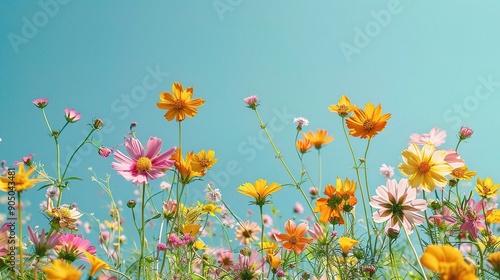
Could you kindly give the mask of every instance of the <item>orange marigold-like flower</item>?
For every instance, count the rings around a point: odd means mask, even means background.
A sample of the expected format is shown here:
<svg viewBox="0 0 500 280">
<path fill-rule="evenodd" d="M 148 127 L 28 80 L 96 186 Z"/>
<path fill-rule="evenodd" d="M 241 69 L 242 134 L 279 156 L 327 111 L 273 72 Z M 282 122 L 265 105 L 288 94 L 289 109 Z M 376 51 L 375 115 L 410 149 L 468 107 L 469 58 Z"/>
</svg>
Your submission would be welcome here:
<svg viewBox="0 0 500 280">
<path fill-rule="evenodd" d="M 288 220 L 285 224 L 285 229 L 286 233 L 282 234 L 275 234 L 274 236 L 278 242 L 283 242 L 283 248 L 289 251 L 293 250 L 296 254 L 300 254 L 304 250 L 308 244 L 312 243 L 313 239 L 308 237 L 304 237 L 308 230 L 308 227 L 306 223 L 302 223 L 297 226 L 294 221 Z"/>
<path fill-rule="evenodd" d="M 467 263 L 460 251 L 452 246 L 448 245 L 438 246 L 440 245 L 429 245 L 426 249 L 421 258 L 421 263 L 427 268 L 440 274 L 440 279 L 478 279 L 475 273 L 475 267 Z"/>
<path fill-rule="evenodd" d="M 318 129 L 315 134 L 311 131 L 310 131 L 306 134 L 305 132 L 302 137 L 306 140 L 308 140 L 313 143 L 314 147 L 317 149 L 321 149 L 322 146 L 327 144 L 331 142 L 335 138 L 331 135 L 327 137 L 327 130 L 322 129 Z"/>
<path fill-rule="evenodd" d="M 191 118 L 195 116 L 198 112 L 196 108 L 200 107 L 204 104 L 204 100 L 200 98 L 192 99 L 194 89 L 191 87 L 183 90 L 182 83 L 174 82 L 172 86 L 172 93 L 166 92 L 160 93 L 159 97 L 161 101 L 157 103 L 157 108 L 167 110 L 164 116 L 168 121 L 172 121 L 175 118 L 177 122 L 183 121 L 186 117 L 186 115 Z"/>
<path fill-rule="evenodd" d="M 193 152 L 188 152 L 186 155 L 186 159 L 183 158 L 181 149 L 177 148 L 175 152 L 170 159 L 175 160 L 174 164 L 176 168 L 180 175 L 180 181 L 185 184 L 189 184 L 193 178 L 200 177 L 204 176 L 203 175 L 202 173 L 195 170 L 194 171 L 192 159 L 193 161 Z"/>
<path fill-rule="evenodd" d="M 327 197 L 326 198 L 322 197 L 317 200 L 314 211 L 321 213 L 320 221 L 324 223 L 331 222 L 335 224 L 344 224 L 344 221 L 341 212 L 350 212 L 357 203 L 357 199 L 354 195 L 357 186 L 355 182 L 346 178 L 344 182 L 339 178 L 337 176 L 336 187 L 328 184 L 325 188 L 324 193 Z"/>
<path fill-rule="evenodd" d="M 207 151 L 203 150 L 198 153 L 193 155 L 192 160 L 192 164 L 191 164 L 194 171 L 199 172 L 200 172 L 204 175 L 206 171 L 212 168 L 214 164 L 218 161 L 218 158 L 215 158 L 215 153 L 212 149 Z"/>
<path fill-rule="evenodd" d="M 353 247 L 359 244 L 359 241 L 352 239 L 348 237 L 343 236 L 338 239 L 338 242 L 340 246 L 343 253 L 344 254 L 346 255 Z"/>
<path fill-rule="evenodd" d="M 313 147 L 313 143 L 308 139 L 305 140 L 299 139 L 296 142 L 296 146 L 300 153 L 304 154 L 305 153 Z"/>
<path fill-rule="evenodd" d="M 346 124 L 349 129 L 349 134 L 355 137 L 366 138 L 370 139 L 376 135 L 385 128 L 386 124 L 388 120 L 392 115 L 388 113 L 382 115 L 382 109 L 380 104 L 376 107 L 371 103 L 367 103 L 365 106 L 365 110 L 358 108 L 354 109 L 353 116 L 346 119 Z"/>
<path fill-rule="evenodd" d="M 351 104 L 349 99 L 346 95 L 342 95 L 338 102 L 338 104 L 333 104 L 328 107 L 329 111 L 333 112 L 337 112 L 339 116 L 343 118 L 350 114 L 353 110 L 357 108 L 357 106 L 353 104 Z"/>
</svg>

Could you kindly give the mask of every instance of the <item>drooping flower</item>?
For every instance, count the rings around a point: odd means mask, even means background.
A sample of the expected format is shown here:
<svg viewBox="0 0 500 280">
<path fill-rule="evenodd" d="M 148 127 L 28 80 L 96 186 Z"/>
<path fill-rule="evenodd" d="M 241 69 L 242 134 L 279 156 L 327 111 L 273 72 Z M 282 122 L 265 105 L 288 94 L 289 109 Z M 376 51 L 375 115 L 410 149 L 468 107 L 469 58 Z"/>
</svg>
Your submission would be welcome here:
<svg viewBox="0 0 500 280">
<path fill-rule="evenodd" d="M 349 129 L 349 134 L 355 137 L 366 138 L 371 139 L 384 129 L 388 120 L 392 115 L 388 113 L 382 115 L 382 109 L 380 104 L 376 107 L 371 103 L 367 103 L 364 111 L 360 108 L 355 108 L 353 111 L 353 115 L 346 119 L 346 124 Z"/>
<path fill-rule="evenodd" d="M 46 107 L 48 104 L 49 100 L 45 98 L 38 98 L 40 99 L 35 99 L 33 102 L 33 104 L 37 107 L 42 109 Z"/>
<path fill-rule="evenodd" d="M 54 250 L 60 259 L 63 259 L 72 262 L 79 258 L 83 258 L 85 250 L 86 251 L 91 254 L 95 254 L 97 252 L 96 248 L 92 245 L 90 241 L 82 237 L 82 235 L 66 234 L 61 234 L 60 236 L 58 245 L 55 246 Z"/>
<path fill-rule="evenodd" d="M 425 200 L 416 198 L 417 190 L 409 185 L 407 179 L 403 178 L 398 182 L 393 179 L 387 180 L 386 185 L 379 186 L 376 190 L 377 195 L 373 196 L 370 201 L 370 205 L 378 210 L 373 213 L 373 220 L 378 223 L 382 223 L 387 221 L 385 232 L 387 233 L 389 228 L 399 229 L 402 225 L 409 234 L 413 231 L 415 225 L 421 225 L 425 221 L 424 216 L 419 213 L 423 211 L 427 208 L 427 204 Z"/>
<path fill-rule="evenodd" d="M 472 238 L 477 239 L 479 235 L 479 230 L 485 228 L 484 220 L 485 221 L 484 216 L 479 214 L 484 210 L 486 210 L 486 201 L 481 200 L 476 203 L 474 199 L 470 199 L 464 209 L 459 209 L 459 216 L 463 219 L 463 223 L 460 228 L 460 231 L 469 233 Z"/>
<path fill-rule="evenodd" d="M 425 143 L 421 149 L 417 144 L 412 143 L 408 148 L 402 152 L 402 156 L 404 163 L 399 164 L 399 168 L 402 174 L 409 177 L 408 180 L 410 185 L 415 188 L 420 186 L 428 192 L 433 191 L 436 186 L 443 187 L 448 183 L 448 179 L 444 176 L 449 175 L 453 168 L 444 160 L 446 153 L 440 150 L 436 150 L 434 145 Z"/>
<path fill-rule="evenodd" d="M 28 171 L 25 171 L 24 163 L 19 163 L 18 170 L 13 177 L 8 172 L 6 177 L 0 177 L 0 190 L 6 192 L 12 191 L 12 187 L 16 192 L 20 192 L 26 190 L 35 186 L 35 184 L 41 181 L 40 179 L 30 179 L 31 174 L 36 170 L 36 167 L 30 167 Z"/>
<path fill-rule="evenodd" d="M 296 123 L 297 125 L 297 130 L 300 131 L 304 126 L 308 126 L 310 121 L 303 117 L 296 117 L 295 119 L 294 117 L 293 123 Z"/>
<path fill-rule="evenodd" d="M 449 208 L 445 205 L 443 205 L 441 209 L 440 214 L 436 214 L 429 217 L 429 221 L 433 222 L 434 223 L 439 227 L 445 226 L 449 226 L 456 223 L 457 222 L 457 218 L 455 217 L 455 213 Z"/>
<path fill-rule="evenodd" d="M 215 158 L 215 153 L 212 149 L 207 152 L 203 150 L 198 153 L 193 155 L 192 160 L 192 167 L 195 172 L 199 172 L 203 174 L 208 170 L 212 168 L 214 164 L 218 161 L 218 158 Z"/>
<path fill-rule="evenodd" d="M 296 146 L 300 153 L 303 154 L 305 153 L 313 147 L 313 143 L 308 139 L 302 140 L 303 139 L 298 139 L 296 142 Z"/>
<path fill-rule="evenodd" d="M 238 192 L 251 197 L 255 198 L 255 204 L 261 206 L 268 203 L 267 198 L 268 196 L 281 189 L 281 185 L 274 182 L 267 186 L 267 180 L 262 179 L 258 179 L 254 184 L 249 183 L 245 183 L 238 187 Z"/>
<path fill-rule="evenodd" d="M 461 254 L 459 250 L 450 245 L 445 245 L 441 246 L 432 244 L 427 247 L 420 260 L 423 265 L 430 270 L 436 272 L 440 275 L 440 279 L 478 279 L 475 273 L 475 267 L 465 262 L 463 255 Z"/>
<path fill-rule="evenodd" d="M 386 165 L 387 164 L 382 164 L 382 165 L 379 169 L 379 173 L 385 177 L 387 179 L 391 179 L 394 174 L 394 167 Z"/>
<path fill-rule="evenodd" d="M 327 197 L 325 198 L 321 197 L 316 202 L 314 212 L 320 213 L 320 217 L 319 220 L 324 223 L 330 222 L 334 224 L 344 224 L 344 220 L 340 212 L 350 212 L 357 203 L 357 198 L 353 195 L 357 187 L 355 182 L 348 179 L 347 178 L 343 181 L 337 176 L 336 186 L 328 185 L 325 188 L 324 193 Z"/>
<path fill-rule="evenodd" d="M 46 276 L 48 280 L 80 280 L 81 275 L 82 271 L 69 264 L 64 261 L 58 259 L 52 261 L 50 266 L 43 267 L 42 269 Z"/>
<path fill-rule="evenodd" d="M 319 242 L 324 241 L 326 238 L 327 237 L 325 232 L 323 228 L 320 224 L 316 223 L 314 223 L 313 228 L 308 230 L 309 235 L 315 240 Z"/>
<path fill-rule="evenodd" d="M 256 95 L 252 95 L 245 98 L 244 97 L 244 101 L 247 105 L 247 107 L 252 109 L 255 110 L 258 105 L 259 107 L 259 101 L 257 96 Z"/>
<path fill-rule="evenodd" d="M 42 229 L 41 234 L 39 235 L 29 226 L 28 225 L 28 230 L 30 238 L 30 240 L 33 244 L 35 248 L 35 254 L 40 257 L 44 257 L 47 253 L 47 252 L 55 247 L 59 242 L 60 235 L 56 234 L 52 234 L 47 238 L 45 234 L 45 229 Z"/>
<path fill-rule="evenodd" d="M 334 139 L 333 135 L 327 135 L 329 131 L 322 129 L 317 129 L 316 134 L 311 131 L 310 131 L 306 134 L 305 132 L 302 137 L 306 140 L 308 140 L 313 144 L 316 149 L 320 149 L 325 145 L 329 143 Z"/>
<path fill-rule="evenodd" d="M 11 243 L 13 239 L 16 247 L 18 243 L 18 239 L 15 235 L 15 232 L 11 232 L 11 228 L 12 224 L 9 222 L 3 224 L 0 228 L 0 257 L 6 256 L 8 253 L 12 251 L 10 247 L 14 245 Z M 11 233 L 14 233 L 14 235 L 11 235 Z M 1 220 L 0 223 L 1 225 Z"/>
<path fill-rule="evenodd" d="M 445 141 L 447 135 L 446 131 L 442 130 L 443 131 L 439 131 L 439 128 L 436 127 L 431 129 L 432 130 L 428 133 L 420 134 L 414 133 L 410 135 L 410 142 L 407 144 L 410 145 L 410 143 L 414 143 L 418 145 L 423 145 L 427 143 L 432 143 L 436 148 L 446 142 Z"/>
<path fill-rule="evenodd" d="M 344 255 L 348 255 L 346 254 L 355 246 L 359 244 L 359 241 L 356 240 L 345 236 L 338 238 L 338 242 Z"/>
<path fill-rule="evenodd" d="M 304 211 L 304 207 L 298 202 L 296 202 L 293 209 L 293 212 L 298 214 L 302 214 Z"/>
<path fill-rule="evenodd" d="M 118 150 L 114 153 L 114 157 L 117 162 L 112 162 L 112 167 L 127 180 L 132 180 L 132 184 L 143 184 L 148 183 L 148 180 L 153 180 L 163 176 L 165 170 L 173 166 L 174 162 L 171 158 L 177 147 L 173 147 L 161 154 L 162 140 L 156 137 L 149 137 L 145 151 L 141 142 L 135 138 L 128 138 L 125 142 L 125 146 L 131 158 Z"/>
<path fill-rule="evenodd" d="M 96 273 L 102 269 L 110 269 L 109 265 L 94 255 L 86 251 L 83 251 L 83 253 L 91 265 L 90 274 L 91 277 L 93 277 Z"/>
<path fill-rule="evenodd" d="M 342 95 L 337 104 L 333 104 L 328 107 L 329 111 L 333 112 L 337 112 L 339 116 L 343 118 L 350 114 L 353 110 L 357 108 L 357 106 L 350 103 L 350 101 L 348 97 L 344 95 Z"/>
<path fill-rule="evenodd" d="M 464 140 L 471 137 L 473 133 L 473 130 L 470 128 L 466 126 L 462 126 L 460 129 L 459 134 L 459 138 L 462 140 Z"/>
<path fill-rule="evenodd" d="M 487 176 L 484 180 L 480 178 L 477 178 L 475 189 L 476 191 L 481 197 L 486 198 L 490 198 L 498 195 L 499 194 L 500 184 L 494 184 L 493 179 Z"/>
<path fill-rule="evenodd" d="M 167 110 L 164 116 L 168 121 L 172 121 L 175 118 L 177 122 L 183 121 L 186 117 L 186 115 L 192 119 L 198 112 L 197 108 L 202 106 L 205 101 L 200 98 L 192 99 L 194 89 L 191 87 L 183 90 L 182 83 L 174 82 L 172 86 L 172 93 L 166 92 L 160 93 L 159 97 L 161 101 L 157 102 L 157 108 Z"/>
<path fill-rule="evenodd" d="M 261 230 L 257 223 L 253 222 L 251 224 L 248 220 L 244 222 L 239 224 L 236 230 L 236 240 L 241 240 L 239 245 L 244 245 L 242 244 L 248 245 L 253 241 L 259 240 L 257 234 L 262 231 Z"/>
<path fill-rule="evenodd" d="M 467 166 L 463 165 L 465 166 L 463 166 L 456 168 L 453 169 L 450 174 L 450 177 L 455 179 L 462 180 L 470 180 L 478 173 L 475 171 L 469 171 Z"/>
<path fill-rule="evenodd" d="M 71 109 L 66 108 L 65 111 L 65 115 L 66 121 L 72 123 L 76 122 L 81 119 L 81 114 L 76 112 L 76 110 L 74 109 L 69 110 Z"/>
<path fill-rule="evenodd" d="M 282 247 L 288 251 L 294 251 L 298 255 L 306 248 L 308 244 L 312 243 L 313 239 L 305 236 L 308 230 L 308 226 L 307 223 L 302 223 L 297 226 L 295 222 L 289 219 L 285 224 L 284 228 L 286 233 L 275 235 L 275 239 L 279 242 L 283 242 Z"/>
<path fill-rule="evenodd" d="M 53 203 L 51 198 L 47 198 L 47 208 L 45 211 L 51 218 L 52 216 L 51 222 L 51 226 L 57 230 L 61 230 L 66 228 L 70 230 L 77 230 L 76 224 L 79 218 L 84 215 L 78 211 L 75 207 L 71 207 L 68 205 L 62 205 L 59 207 L 54 207 Z"/>
</svg>

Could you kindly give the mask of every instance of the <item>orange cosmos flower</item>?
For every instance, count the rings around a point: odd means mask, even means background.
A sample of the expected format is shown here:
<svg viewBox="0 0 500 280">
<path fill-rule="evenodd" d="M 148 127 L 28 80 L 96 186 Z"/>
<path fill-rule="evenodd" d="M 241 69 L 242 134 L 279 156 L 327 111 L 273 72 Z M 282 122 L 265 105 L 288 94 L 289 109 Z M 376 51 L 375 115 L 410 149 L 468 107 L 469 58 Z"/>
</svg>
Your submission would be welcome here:
<svg viewBox="0 0 500 280">
<path fill-rule="evenodd" d="M 357 108 L 357 106 L 350 103 L 350 101 L 348 97 L 344 95 L 342 95 L 338 102 L 338 104 L 333 104 L 328 107 L 329 111 L 333 112 L 337 112 L 339 116 L 344 117 L 345 117 L 349 114 L 355 109 Z"/>
<path fill-rule="evenodd" d="M 348 252 L 355 246 L 359 244 L 359 241 L 352 239 L 348 237 L 343 236 L 338 239 L 338 242 L 340 246 L 343 253 L 343 254 L 347 255 Z"/>
<path fill-rule="evenodd" d="M 304 132 L 303 137 L 305 140 L 309 140 L 313 144 L 316 149 L 321 149 L 322 146 L 327 144 L 331 142 L 334 138 L 333 136 L 327 136 L 327 130 L 319 129 L 318 129 L 315 134 L 311 131 L 310 130 L 307 134 L 305 133 Z"/>
<path fill-rule="evenodd" d="M 268 180 L 260 179 L 253 184 L 247 182 L 240 186 L 237 190 L 241 193 L 248 196 L 255 198 L 255 204 L 261 206 L 269 202 L 265 199 L 273 193 L 281 189 L 281 186 L 274 182 L 269 185 L 266 185 Z"/>
<path fill-rule="evenodd" d="M 175 152 L 170 159 L 175 160 L 174 164 L 176 168 L 180 175 L 180 181 L 185 184 L 189 184 L 192 179 L 196 177 L 202 177 L 203 175 L 202 173 L 194 170 L 193 167 L 193 152 L 188 152 L 186 155 L 186 159 L 183 158 L 181 149 L 177 148 Z"/>
<path fill-rule="evenodd" d="M 203 105 L 205 101 L 201 98 L 191 99 L 193 95 L 193 87 L 188 88 L 184 90 L 181 83 L 174 82 L 172 86 L 172 93 L 166 92 L 161 93 L 159 97 L 161 101 L 156 103 L 158 108 L 167 110 L 164 116 L 168 121 L 172 121 L 175 117 L 177 122 L 183 121 L 186 117 L 186 115 L 192 118 L 198 113 L 197 108 Z"/>
<path fill-rule="evenodd" d="M 278 242 L 283 242 L 283 248 L 289 251 L 293 250 L 296 254 L 300 254 L 304 250 L 308 244 L 312 243 L 313 239 L 312 238 L 304 237 L 308 230 L 308 227 L 306 223 L 302 223 L 297 226 L 294 221 L 288 220 L 285 224 L 285 229 L 286 233 L 282 234 L 275 234 L 274 236 Z"/>
<path fill-rule="evenodd" d="M 382 115 L 382 109 L 380 104 L 376 107 L 371 103 L 367 103 L 365 106 L 365 110 L 358 108 L 354 109 L 353 113 L 354 115 L 346 119 L 346 126 L 350 129 L 349 134 L 355 137 L 366 138 L 370 139 L 376 135 L 385 128 L 387 121 L 392 115 L 388 113 Z"/>
<path fill-rule="evenodd" d="M 104 261 L 84 250 L 83 252 L 86 257 L 91 265 L 90 274 L 91 277 L 93 277 L 96 273 L 102 269 L 110 269 L 109 265 L 104 262 Z"/>
<path fill-rule="evenodd" d="M 303 154 L 307 152 L 307 151 L 313 147 L 313 143 L 308 139 L 304 140 L 299 139 L 298 141 L 297 139 L 296 145 L 297 149 Z"/>
<path fill-rule="evenodd" d="M 336 187 L 332 185 L 326 185 L 324 193 L 327 197 L 325 198 L 319 198 L 316 202 L 314 211 L 321 213 L 320 221 L 324 223 L 331 222 L 335 224 L 344 224 L 343 218 L 340 212 L 342 211 L 347 212 L 351 211 L 357 203 L 357 199 L 354 195 L 356 188 L 356 183 L 346 178 L 344 182 L 339 178 L 337 176 Z"/>
</svg>

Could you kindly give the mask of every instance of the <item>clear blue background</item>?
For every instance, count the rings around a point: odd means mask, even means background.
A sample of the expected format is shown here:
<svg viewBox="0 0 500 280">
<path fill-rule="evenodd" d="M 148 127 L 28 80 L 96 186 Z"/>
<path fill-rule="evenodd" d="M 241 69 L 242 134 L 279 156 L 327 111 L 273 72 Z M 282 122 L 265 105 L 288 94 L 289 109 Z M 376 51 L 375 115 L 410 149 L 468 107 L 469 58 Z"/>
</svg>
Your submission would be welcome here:
<svg viewBox="0 0 500 280">
<path fill-rule="evenodd" d="M 39 109 L 31 103 L 35 98 L 48 98 L 50 102 L 46 110 L 53 129 L 64 125 L 64 108 L 74 108 L 83 115 L 82 120 L 67 127 L 60 140 L 63 162 L 84 137 L 93 118 L 102 118 L 108 126 L 93 139 L 119 149 L 132 121 L 138 122 L 137 135 L 144 143 L 151 135 L 163 138 L 165 149 L 178 144 L 177 124 L 167 122 L 156 105 L 160 91 L 170 91 L 174 81 L 194 87 L 194 96 L 207 100 L 196 117 L 183 122 L 183 147 L 188 150 L 214 149 L 219 160 L 204 180 L 190 186 L 190 199 L 202 199 L 206 182 L 213 181 L 222 191 L 224 200 L 244 218 L 246 211 L 249 199 L 236 193 L 239 184 L 261 178 L 285 184 L 291 181 L 263 137 L 254 113 L 244 107 L 243 98 L 256 93 L 261 101 L 260 111 L 285 159 L 297 178 L 300 166 L 294 151 L 295 126 L 292 122 L 294 116 L 304 116 L 311 121 L 306 130 L 327 129 L 336 139 L 323 149 L 323 184 L 334 183 L 336 176 L 354 178 L 352 163 L 337 115 L 326 110 L 345 93 L 355 105 L 364 107 L 366 102 L 381 103 L 384 112 L 393 114 L 385 130 L 373 139 L 368 157 L 371 190 L 384 182 L 377 169 L 384 163 L 397 167 L 411 134 L 427 132 L 435 126 L 448 131 L 446 147 L 455 148 L 459 126 L 468 125 L 475 130 L 473 137 L 459 149 L 468 166 L 482 177 L 491 176 L 497 183 L 500 153 L 498 143 L 500 91 L 500 32 L 499 1 L 485 1 L 474 3 L 463 1 L 250 1 L 246 0 L 114 2 L 41 0 L 27 2 L 2 2 L 0 12 L 0 89 L 3 97 L 0 103 L 1 130 L 0 157 L 10 166 L 27 154 L 34 153 L 36 162 L 44 163 L 48 172 L 54 175 L 55 150 Z M 101 220 L 107 219 L 107 201 L 97 185 L 90 181 L 89 165 L 102 178 L 109 172 L 115 198 L 124 201 L 137 197 L 132 193 L 136 188 L 111 170 L 112 157 L 100 158 L 95 148 L 87 145 L 76 157 L 70 173 L 85 180 L 73 184 L 64 196 L 65 204 L 77 201 L 82 212 L 99 214 Z M 293 203 L 301 199 L 297 191 L 287 187 L 273 198 L 285 218 L 292 214 Z M 33 219 L 44 222 L 37 205 L 44 200 L 44 192 L 33 189 L 25 194 Z M 305 156 L 313 178 L 317 181 L 317 157 L 315 151 Z M 353 139 L 359 158 L 367 142 Z M 396 169 L 396 178 L 402 177 Z"/>
</svg>

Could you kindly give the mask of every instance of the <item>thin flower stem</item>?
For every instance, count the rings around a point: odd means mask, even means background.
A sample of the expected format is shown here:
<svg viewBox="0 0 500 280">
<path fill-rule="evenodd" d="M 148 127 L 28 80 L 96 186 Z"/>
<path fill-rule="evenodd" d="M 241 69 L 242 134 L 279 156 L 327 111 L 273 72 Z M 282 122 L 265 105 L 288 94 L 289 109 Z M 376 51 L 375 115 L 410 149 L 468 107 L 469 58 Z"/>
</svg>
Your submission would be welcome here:
<svg viewBox="0 0 500 280">
<path fill-rule="evenodd" d="M 319 223 L 318 217 L 314 214 L 314 210 L 306 195 L 302 189 L 299 182 L 297 181 L 285 162 L 282 155 L 278 150 L 274 143 L 274 142 L 260 116 L 257 110 L 258 109 L 254 109 L 255 112 L 259 122 L 260 126 L 265 132 L 269 140 L 272 147 L 276 154 L 276 156 L 280 161 L 284 167 L 291 178 L 294 184 L 301 193 L 307 203 L 309 208 L 310 208 L 312 214 L 317 222 Z"/>
<path fill-rule="evenodd" d="M 305 165 L 303 159 L 303 153 L 302 155 L 297 147 L 295 149 L 298 157 L 301 163 L 302 168 L 302 172 L 306 172 L 305 173 L 311 183 L 313 187 L 317 187 L 316 186 L 313 181 L 308 170 Z M 298 138 L 299 131 L 298 130 L 295 139 L 295 143 L 297 142 Z M 319 191 L 318 192 L 319 194 Z"/>
<path fill-rule="evenodd" d="M 364 164 L 363 162 L 364 168 L 365 186 L 368 199 L 369 198 L 371 197 L 370 194 L 368 181 L 367 166 L 366 162 L 367 158 L 367 154 L 370 146 L 371 140 L 371 138 L 369 138 L 367 142 L 367 144 L 363 159 L 364 159 Z M 373 209 L 371 205 L 369 205 L 370 207 L 370 213 L 374 212 L 373 211 Z"/>
<path fill-rule="evenodd" d="M 141 279 L 141 274 L 143 265 L 142 265 L 144 254 L 144 249 L 145 229 L 145 223 L 144 225 L 145 217 L 145 189 L 146 183 L 143 183 L 142 190 L 141 211 L 141 226 L 140 235 L 141 241 L 140 239 L 141 244 L 140 249 L 140 255 L 138 267 L 138 279 Z"/>
<path fill-rule="evenodd" d="M 317 149 L 318 153 L 318 193 L 321 193 L 322 181 L 322 169 L 321 152 L 320 154 L 321 149 Z"/>
<path fill-rule="evenodd" d="M 22 239 L 23 238 L 22 223 L 21 199 L 21 191 L 18 191 L 17 194 L 18 205 L 17 206 L 17 219 L 19 231 L 18 230 L 19 238 L 19 252 L 20 264 L 19 262 L 20 268 L 20 273 L 21 279 L 24 279 L 24 251 Z"/>
<path fill-rule="evenodd" d="M 263 206 L 261 205 L 259 205 L 260 214 L 261 222 L 261 242 L 260 240 L 261 254 L 263 258 L 265 258 L 264 253 L 264 249 L 263 245 L 264 239 L 264 227 L 263 210 Z"/>
<path fill-rule="evenodd" d="M 124 277 L 129 280 L 131 280 L 131 278 L 127 275 L 117 270 L 109 269 L 102 269 L 105 270 L 118 274 L 123 277 Z"/>
<path fill-rule="evenodd" d="M 413 245 L 406 229 L 405 227 L 404 231 L 407 238 L 409 244 L 416 258 L 416 260 L 418 264 L 421 271 L 421 274 L 424 279 L 427 280 L 427 277 L 424 269 L 421 263 L 418 255 Z"/>
</svg>

